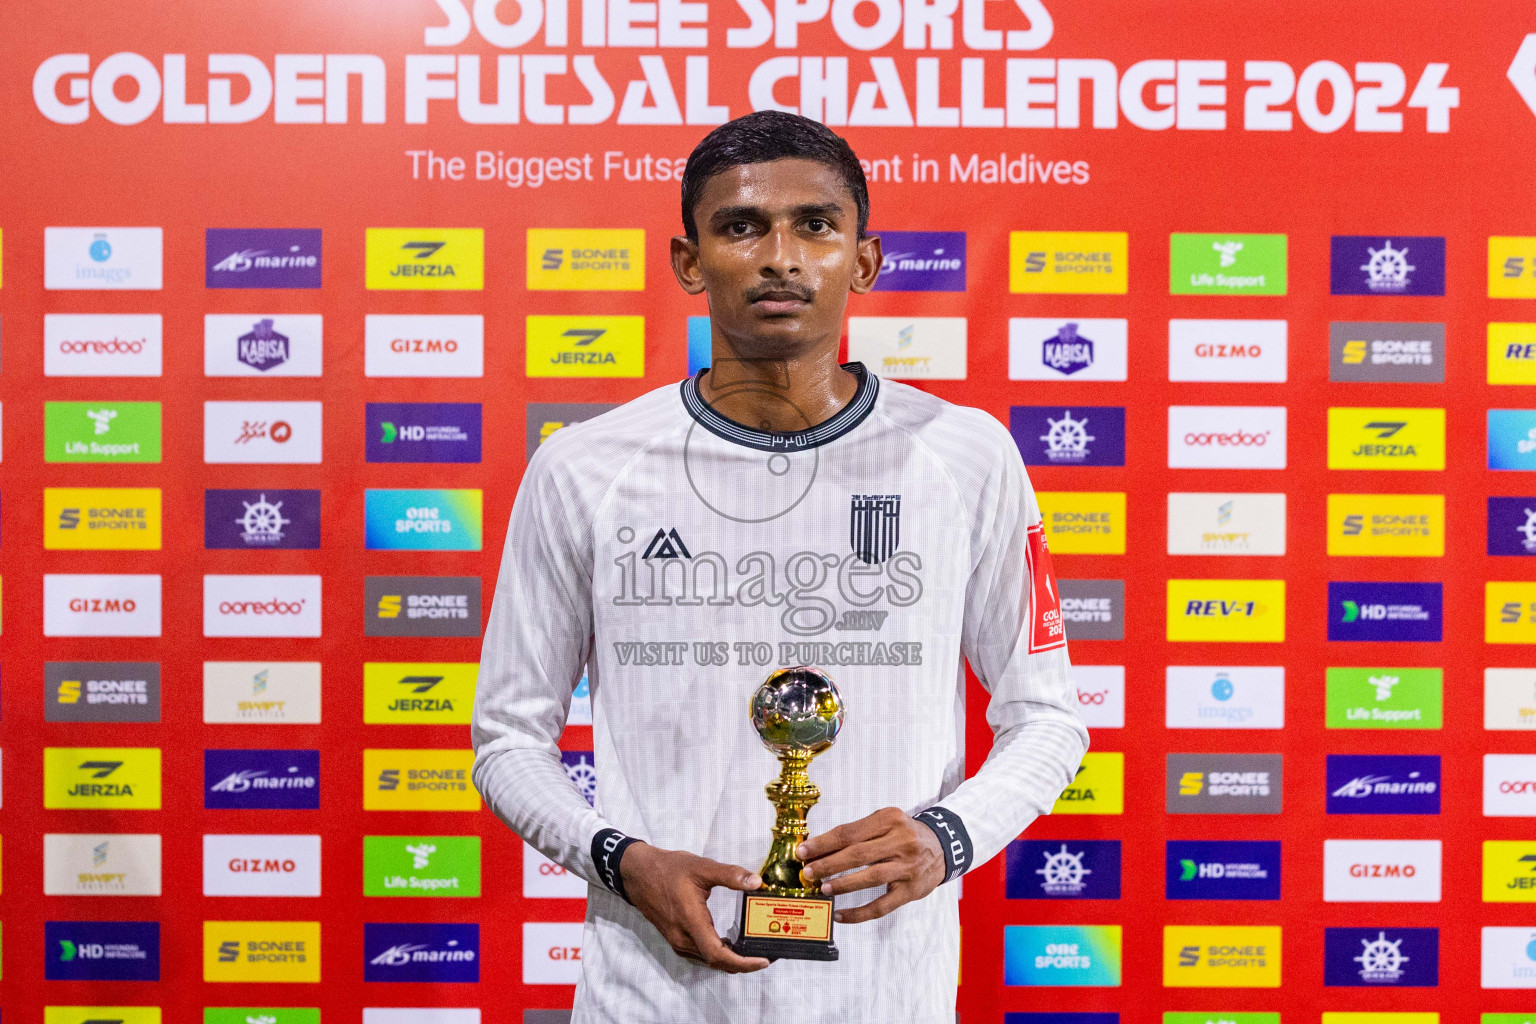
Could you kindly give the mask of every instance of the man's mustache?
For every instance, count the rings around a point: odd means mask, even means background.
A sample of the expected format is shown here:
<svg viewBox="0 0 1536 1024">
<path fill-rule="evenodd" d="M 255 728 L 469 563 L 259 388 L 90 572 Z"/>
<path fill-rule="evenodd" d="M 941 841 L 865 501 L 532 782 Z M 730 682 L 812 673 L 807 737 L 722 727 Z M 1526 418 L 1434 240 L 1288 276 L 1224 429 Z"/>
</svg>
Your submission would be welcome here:
<svg viewBox="0 0 1536 1024">
<path fill-rule="evenodd" d="M 746 297 L 749 303 L 753 303 L 772 295 L 779 297 L 788 296 L 810 304 L 814 300 L 815 290 L 797 282 L 766 282 L 748 290 Z"/>
</svg>

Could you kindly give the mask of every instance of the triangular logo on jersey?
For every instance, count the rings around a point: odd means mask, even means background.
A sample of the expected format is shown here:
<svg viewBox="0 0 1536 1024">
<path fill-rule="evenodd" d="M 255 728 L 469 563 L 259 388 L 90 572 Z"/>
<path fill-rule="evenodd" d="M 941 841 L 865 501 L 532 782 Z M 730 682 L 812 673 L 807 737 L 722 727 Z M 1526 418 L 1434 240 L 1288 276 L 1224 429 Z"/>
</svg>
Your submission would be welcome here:
<svg viewBox="0 0 1536 1024">
<path fill-rule="evenodd" d="M 679 558 L 692 558 L 691 554 L 675 528 L 668 530 L 658 528 L 642 557 L 645 561 L 654 558 L 666 559 Z"/>
<path fill-rule="evenodd" d="M 850 544 L 853 552 L 864 564 L 881 564 L 893 554 L 899 546 L 901 495 L 862 494 L 851 495 L 850 514 Z"/>
</svg>

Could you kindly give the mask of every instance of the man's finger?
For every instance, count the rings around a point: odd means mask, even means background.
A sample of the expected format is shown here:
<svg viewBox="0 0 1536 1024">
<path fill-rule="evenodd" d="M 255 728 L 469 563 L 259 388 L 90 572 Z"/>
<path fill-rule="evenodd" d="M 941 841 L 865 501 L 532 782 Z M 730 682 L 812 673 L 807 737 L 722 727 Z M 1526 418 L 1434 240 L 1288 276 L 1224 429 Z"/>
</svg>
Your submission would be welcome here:
<svg viewBox="0 0 1536 1024">
<path fill-rule="evenodd" d="M 701 858 L 694 871 L 695 877 L 709 887 L 720 886 L 739 891 L 750 891 L 760 887 L 763 883 L 759 875 L 738 865 L 730 865 Z"/>
<path fill-rule="evenodd" d="M 796 857 L 804 862 L 820 858 L 854 843 L 870 839 L 885 832 L 873 815 L 856 821 L 843 824 L 803 842 L 796 848 Z"/>
<path fill-rule="evenodd" d="M 894 862 L 883 862 L 863 869 L 839 876 L 821 883 L 822 894 L 835 896 L 891 883 L 907 876 L 907 866 Z"/>
<path fill-rule="evenodd" d="M 898 852 L 897 844 L 883 836 L 872 841 L 860 842 L 829 854 L 819 859 L 808 862 L 805 866 L 806 875 L 813 879 L 822 879 L 887 860 Z"/>
<path fill-rule="evenodd" d="M 729 949 L 715 932 L 712 918 L 702 903 L 684 908 L 681 924 L 688 934 L 704 962 L 710 967 L 729 973 L 748 973 L 768 967 L 770 962 L 762 958 L 744 958 Z"/>
<path fill-rule="evenodd" d="M 883 917 L 911 900 L 910 890 L 905 886 L 889 890 L 883 895 L 863 906 L 837 911 L 833 917 L 838 923 L 847 924 L 861 923 Z"/>
</svg>

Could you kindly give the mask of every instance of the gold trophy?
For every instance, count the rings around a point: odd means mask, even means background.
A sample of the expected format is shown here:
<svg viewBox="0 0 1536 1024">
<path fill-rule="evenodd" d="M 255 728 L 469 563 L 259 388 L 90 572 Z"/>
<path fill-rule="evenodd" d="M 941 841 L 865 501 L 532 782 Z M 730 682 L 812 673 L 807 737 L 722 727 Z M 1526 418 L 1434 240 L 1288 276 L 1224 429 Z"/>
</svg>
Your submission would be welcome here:
<svg viewBox="0 0 1536 1024">
<path fill-rule="evenodd" d="M 771 847 L 761 870 L 762 888 L 744 895 L 733 949 L 743 956 L 831 961 L 839 958 L 833 941 L 833 898 L 821 894 L 818 884 L 807 884 L 794 850 L 809 836 L 808 811 L 818 801 L 821 791 L 808 779 L 807 768 L 812 758 L 832 745 L 844 721 L 844 704 L 833 681 L 819 669 L 803 666 L 778 670 L 768 677 L 752 697 L 749 716 L 765 747 L 781 760 L 781 775 L 765 789 L 777 812 Z"/>
</svg>

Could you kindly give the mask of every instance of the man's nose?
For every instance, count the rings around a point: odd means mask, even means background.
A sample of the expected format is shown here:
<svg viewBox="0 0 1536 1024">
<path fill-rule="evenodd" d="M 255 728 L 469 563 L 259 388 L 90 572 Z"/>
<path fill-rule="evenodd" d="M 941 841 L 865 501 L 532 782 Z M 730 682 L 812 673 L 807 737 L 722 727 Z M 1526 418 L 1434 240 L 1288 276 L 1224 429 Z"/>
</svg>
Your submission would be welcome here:
<svg viewBox="0 0 1536 1024">
<path fill-rule="evenodd" d="M 799 238 L 791 224 L 775 224 L 766 235 L 762 251 L 763 262 L 760 272 L 764 277 L 790 277 L 798 275 L 801 271 L 803 256 Z"/>
</svg>

